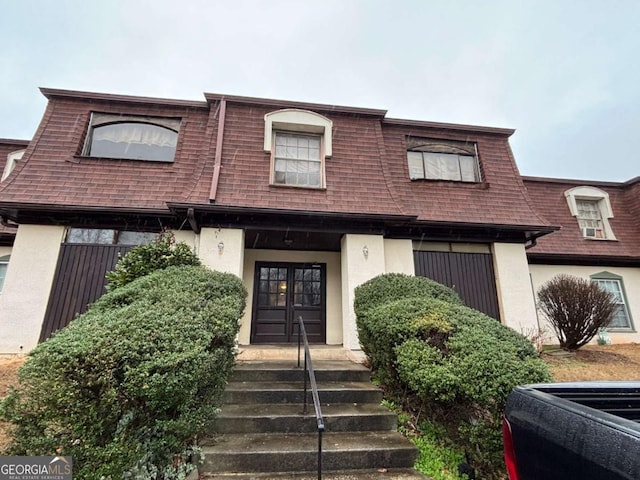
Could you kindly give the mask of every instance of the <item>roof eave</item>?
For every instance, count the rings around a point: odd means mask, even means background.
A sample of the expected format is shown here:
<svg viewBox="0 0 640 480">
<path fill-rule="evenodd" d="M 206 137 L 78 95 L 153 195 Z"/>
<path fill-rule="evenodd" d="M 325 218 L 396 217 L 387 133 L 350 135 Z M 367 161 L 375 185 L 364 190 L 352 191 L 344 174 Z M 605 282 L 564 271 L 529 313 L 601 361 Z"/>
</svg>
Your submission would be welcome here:
<svg viewBox="0 0 640 480">
<path fill-rule="evenodd" d="M 408 127 L 415 127 L 437 129 L 455 130 L 463 132 L 485 133 L 509 137 L 515 132 L 515 129 L 502 128 L 498 127 L 491 127 L 474 125 L 458 124 L 428 121 L 412 120 L 393 118 L 384 118 L 383 122 L 384 124 Z"/>
<path fill-rule="evenodd" d="M 88 100 L 125 103 L 168 106 L 177 107 L 204 108 L 208 108 L 208 103 L 201 101 L 174 99 L 151 97 L 90 92 L 71 90 L 56 89 L 41 87 L 40 90 L 45 97 L 50 100 L 54 98 L 66 98 Z"/>
<path fill-rule="evenodd" d="M 313 103 L 273 99 L 219 94 L 215 93 L 205 93 L 204 96 L 209 103 L 224 100 L 228 102 L 242 104 L 259 105 L 282 108 L 293 108 L 313 110 L 346 114 L 380 117 L 385 117 L 387 110 L 345 106 Z"/>
</svg>

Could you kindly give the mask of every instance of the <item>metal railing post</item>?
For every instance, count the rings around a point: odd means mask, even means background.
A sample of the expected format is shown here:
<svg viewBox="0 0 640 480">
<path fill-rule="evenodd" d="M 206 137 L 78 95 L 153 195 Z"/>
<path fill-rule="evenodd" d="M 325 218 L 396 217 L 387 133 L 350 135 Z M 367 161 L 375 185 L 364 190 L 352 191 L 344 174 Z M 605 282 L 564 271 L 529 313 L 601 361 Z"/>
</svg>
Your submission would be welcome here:
<svg viewBox="0 0 640 480">
<path fill-rule="evenodd" d="M 325 427 L 320 404 L 318 390 L 314 371 L 305 327 L 302 316 L 298 317 L 299 324 L 298 339 L 299 343 L 298 358 L 298 368 L 300 365 L 300 337 L 304 343 L 304 368 L 303 372 L 304 378 L 304 395 L 303 414 L 306 415 L 308 411 L 307 388 L 307 373 L 311 389 L 315 412 L 318 432 L 318 480 L 322 479 L 322 438 Z"/>
</svg>

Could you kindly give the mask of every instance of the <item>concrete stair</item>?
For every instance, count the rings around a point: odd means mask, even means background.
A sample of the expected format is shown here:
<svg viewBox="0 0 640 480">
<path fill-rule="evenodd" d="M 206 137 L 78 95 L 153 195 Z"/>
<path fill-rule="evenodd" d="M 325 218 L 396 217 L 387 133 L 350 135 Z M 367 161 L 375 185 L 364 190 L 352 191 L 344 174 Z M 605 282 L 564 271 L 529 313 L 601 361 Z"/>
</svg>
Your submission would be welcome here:
<svg viewBox="0 0 640 480">
<path fill-rule="evenodd" d="M 317 478 L 318 435 L 312 399 L 309 392 L 309 414 L 303 416 L 303 371 L 295 367 L 295 361 L 264 360 L 239 362 L 224 395 L 224 404 L 216 424 L 215 433 L 203 447 L 204 463 L 200 468 L 201 479 L 244 479 L 280 480 L 291 479 L 304 480 Z M 410 480 L 427 478 L 411 470 L 417 454 L 416 448 L 396 431 L 397 419 L 393 413 L 380 405 L 383 393 L 369 382 L 369 370 L 360 365 L 346 360 L 321 360 L 314 363 L 326 429 L 322 439 L 323 480 L 371 479 Z"/>
</svg>

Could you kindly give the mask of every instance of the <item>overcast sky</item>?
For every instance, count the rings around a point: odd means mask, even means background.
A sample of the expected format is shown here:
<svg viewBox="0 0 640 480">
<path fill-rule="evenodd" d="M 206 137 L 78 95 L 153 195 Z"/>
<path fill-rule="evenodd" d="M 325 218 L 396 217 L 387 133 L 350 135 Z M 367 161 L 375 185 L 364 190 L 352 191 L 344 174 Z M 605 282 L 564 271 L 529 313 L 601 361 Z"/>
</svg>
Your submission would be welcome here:
<svg viewBox="0 0 640 480">
<path fill-rule="evenodd" d="M 202 92 L 209 92 L 387 109 L 389 117 L 516 128 L 511 144 L 522 175 L 621 181 L 640 175 L 640 156 L 636 150 L 640 129 L 640 1 L 547 0 L 543 1 L 412 0 L 295 0 L 197 0 L 0 0 L 0 137 L 28 139 L 33 135 L 47 104 L 38 87 L 202 100 Z"/>
</svg>

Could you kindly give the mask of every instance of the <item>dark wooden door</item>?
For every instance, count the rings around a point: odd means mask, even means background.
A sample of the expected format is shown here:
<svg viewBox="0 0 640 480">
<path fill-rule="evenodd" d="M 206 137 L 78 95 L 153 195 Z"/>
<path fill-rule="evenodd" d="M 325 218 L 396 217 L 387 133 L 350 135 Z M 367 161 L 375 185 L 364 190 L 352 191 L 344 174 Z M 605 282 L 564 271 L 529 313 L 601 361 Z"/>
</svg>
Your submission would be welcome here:
<svg viewBox="0 0 640 480">
<path fill-rule="evenodd" d="M 251 343 L 286 343 L 297 342 L 298 316 L 303 316 L 309 341 L 315 343 L 324 343 L 326 339 L 326 264 L 276 263 L 257 262 L 255 270 Z"/>
<path fill-rule="evenodd" d="M 416 275 L 428 277 L 455 290 L 466 305 L 482 312 L 496 319 L 500 319 L 492 253 L 470 253 L 423 251 L 414 251 L 414 258 Z"/>
</svg>

